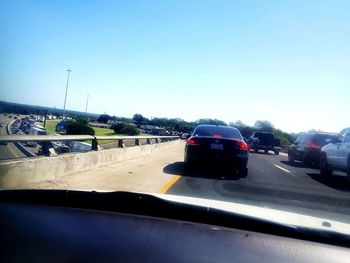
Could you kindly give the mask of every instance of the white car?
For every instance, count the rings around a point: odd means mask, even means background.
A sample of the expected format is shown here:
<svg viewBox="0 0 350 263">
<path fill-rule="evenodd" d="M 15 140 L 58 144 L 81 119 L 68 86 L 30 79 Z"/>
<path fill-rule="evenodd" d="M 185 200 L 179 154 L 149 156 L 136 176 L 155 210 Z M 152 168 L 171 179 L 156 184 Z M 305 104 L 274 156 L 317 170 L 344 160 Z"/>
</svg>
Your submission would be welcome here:
<svg viewBox="0 0 350 263">
<path fill-rule="evenodd" d="M 185 140 L 189 138 L 190 134 L 188 133 L 184 133 L 181 135 L 181 139 Z"/>
<path fill-rule="evenodd" d="M 350 181 L 350 128 L 345 128 L 338 134 L 337 138 L 331 141 L 321 149 L 320 170 L 321 175 L 327 177 L 331 176 L 334 171 L 338 171 L 347 173 L 348 178 Z"/>
</svg>

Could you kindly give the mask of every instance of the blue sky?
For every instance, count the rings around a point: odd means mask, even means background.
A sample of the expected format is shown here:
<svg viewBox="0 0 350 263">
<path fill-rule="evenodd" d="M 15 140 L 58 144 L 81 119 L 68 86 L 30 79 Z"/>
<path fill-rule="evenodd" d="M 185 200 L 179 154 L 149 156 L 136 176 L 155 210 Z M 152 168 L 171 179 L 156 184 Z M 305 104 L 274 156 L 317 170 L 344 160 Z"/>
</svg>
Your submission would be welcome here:
<svg viewBox="0 0 350 263">
<path fill-rule="evenodd" d="M 89 112 L 131 117 L 135 113 L 140 113 L 147 117 L 178 117 L 190 121 L 200 118 L 218 118 L 228 122 L 239 120 L 251 125 L 257 120 L 269 120 L 277 127 L 289 132 L 305 131 L 313 128 L 335 132 L 350 125 L 350 1 L 202 1 L 81 1 L 1 0 L 0 5 L 2 12 L 0 19 L 1 36 L 0 47 L 0 99 L 16 102 L 62 108 L 66 81 L 66 68 L 72 70 L 66 108 L 84 111 L 87 93 L 90 93 Z"/>
</svg>

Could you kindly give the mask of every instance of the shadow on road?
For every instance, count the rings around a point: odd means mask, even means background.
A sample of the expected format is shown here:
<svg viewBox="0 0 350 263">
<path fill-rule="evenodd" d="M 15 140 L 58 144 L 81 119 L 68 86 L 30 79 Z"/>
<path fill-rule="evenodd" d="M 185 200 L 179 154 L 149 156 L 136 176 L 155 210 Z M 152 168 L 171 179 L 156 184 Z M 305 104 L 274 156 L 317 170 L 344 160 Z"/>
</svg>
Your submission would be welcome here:
<svg viewBox="0 0 350 263">
<path fill-rule="evenodd" d="M 269 151 L 270 152 L 266 153 L 263 151 L 254 152 L 256 151 L 250 151 L 250 154 L 254 154 L 265 155 L 276 155 L 274 153 Z"/>
<path fill-rule="evenodd" d="M 169 174 L 178 175 L 187 177 L 202 178 L 209 179 L 232 180 L 237 180 L 241 178 L 237 175 L 239 174 L 236 175 L 234 171 L 231 171 L 211 166 L 199 167 L 191 167 L 191 169 L 185 167 L 184 163 L 182 162 L 175 162 L 164 167 L 163 172 Z"/>
<path fill-rule="evenodd" d="M 318 166 L 316 165 L 308 164 L 304 164 L 301 162 L 294 162 L 292 163 L 288 161 L 280 161 L 281 163 L 292 167 L 303 168 L 318 169 Z"/>
<path fill-rule="evenodd" d="M 334 189 L 346 192 L 350 192 L 350 183 L 347 178 L 346 176 L 336 175 L 332 175 L 331 177 L 327 178 L 322 177 L 319 173 L 308 173 L 306 174 L 312 178 L 312 179 L 329 187 Z"/>
<path fill-rule="evenodd" d="M 294 162 L 292 163 L 288 161 L 280 161 L 281 163 L 292 167 L 303 168 L 307 168 L 307 166 L 300 162 Z"/>
</svg>

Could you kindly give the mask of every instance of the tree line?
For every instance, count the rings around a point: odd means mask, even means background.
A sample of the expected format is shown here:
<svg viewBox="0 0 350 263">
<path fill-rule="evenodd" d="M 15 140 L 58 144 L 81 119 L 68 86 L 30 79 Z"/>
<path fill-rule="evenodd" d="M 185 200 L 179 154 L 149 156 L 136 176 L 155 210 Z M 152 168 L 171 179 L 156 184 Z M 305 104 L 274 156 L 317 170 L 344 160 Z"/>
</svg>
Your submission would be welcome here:
<svg viewBox="0 0 350 263">
<path fill-rule="evenodd" d="M 266 120 L 259 120 L 255 122 L 254 126 L 250 126 L 245 124 L 241 121 L 231 122 L 230 121 L 229 126 L 237 128 L 241 133 L 243 137 L 249 138 L 252 134 L 254 132 L 268 132 L 273 134 L 276 138 L 280 140 L 282 145 L 289 145 L 295 140 L 296 134 L 290 134 L 282 131 L 282 130 L 275 128 L 275 126 L 270 122 Z"/>
<path fill-rule="evenodd" d="M 204 118 L 193 122 L 188 122 L 182 119 L 176 118 L 155 118 L 149 119 L 140 114 L 136 114 L 131 118 L 127 118 L 111 116 L 104 114 L 97 119 L 97 121 L 102 123 L 106 123 L 110 120 L 117 123 L 111 127 L 116 133 L 120 133 L 121 129 L 126 128 L 133 131 L 133 135 L 135 132 L 135 126 L 140 129 L 146 125 L 150 125 L 154 126 L 161 127 L 169 131 L 174 131 L 182 133 L 191 133 L 197 125 L 202 124 L 221 125 L 225 126 L 229 126 L 237 128 L 241 133 L 243 137 L 249 138 L 253 132 L 261 131 L 259 132 L 268 132 L 273 133 L 276 138 L 280 140 L 282 144 L 287 145 L 291 144 L 294 140 L 296 135 L 287 133 L 281 130 L 276 128 L 272 123 L 266 120 L 259 120 L 255 122 L 254 126 L 247 125 L 240 121 L 233 122 L 227 123 L 221 120 L 215 119 Z"/>
</svg>

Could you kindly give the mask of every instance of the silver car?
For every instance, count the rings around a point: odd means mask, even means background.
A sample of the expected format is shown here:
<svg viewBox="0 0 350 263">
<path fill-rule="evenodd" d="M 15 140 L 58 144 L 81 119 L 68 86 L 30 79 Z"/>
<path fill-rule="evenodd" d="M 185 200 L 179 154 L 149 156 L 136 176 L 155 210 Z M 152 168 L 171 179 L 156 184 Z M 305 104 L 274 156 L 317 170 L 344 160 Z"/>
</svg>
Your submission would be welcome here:
<svg viewBox="0 0 350 263">
<path fill-rule="evenodd" d="M 333 171 L 339 171 L 347 173 L 348 178 L 350 181 L 350 128 L 346 128 L 341 131 L 338 135 L 336 139 L 329 141 L 329 144 L 325 145 L 321 150 L 320 171 L 321 175 L 327 177 L 332 175 Z"/>
</svg>

